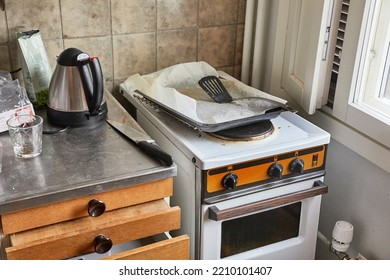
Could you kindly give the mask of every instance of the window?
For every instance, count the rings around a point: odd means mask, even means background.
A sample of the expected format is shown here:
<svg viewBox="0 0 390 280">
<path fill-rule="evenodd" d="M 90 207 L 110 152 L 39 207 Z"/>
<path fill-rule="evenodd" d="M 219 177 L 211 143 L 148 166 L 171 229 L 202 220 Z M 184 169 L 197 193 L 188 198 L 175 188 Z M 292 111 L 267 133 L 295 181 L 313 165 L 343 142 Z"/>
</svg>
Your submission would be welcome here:
<svg viewBox="0 0 390 280">
<path fill-rule="evenodd" d="M 388 88 L 388 63 L 389 25 L 390 11 L 389 7 L 390 1 L 372 0 L 355 0 L 350 2 L 350 6 L 347 23 L 342 57 L 340 61 L 340 70 L 338 82 L 336 88 L 334 105 L 331 114 L 343 121 L 348 125 L 372 139 L 388 148 L 390 147 L 390 139 L 389 135 L 390 127 L 390 104 L 389 99 L 385 97 L 386 88 Z"/>
<path fill-rule="evenodd" d="M 390 0 L 289 0 L 289 7 L 279 7 L 279 12 L 284 9 L 288 9 L 287 32 L 284 54 L 281 88 L 298 102 L 311 115 L 319 108 L 336 118 L 348 126 L 385 147 L 390 149 Z"/>
<path fill-rule="evenodd" d="M 366 106 L 375 111 L 379 114 L 378 118 L 383 121 L 389 123 L 390 111 L 389 87 L 390 87 L 389 69 L 390 65 L 390 1 L 377 0 L 375 1 L 368 1 L 366 5 L 366 26 L 362 33 L 362 47 L 361 58 L 357 61 L 360 65 L 358 72 L 355 92 L 353 100 L 354 103 Z"/>
<path fill-rule="evenodd" d="M 288 0 L 268 1 L 247 0 L 242 72 L 243 81 L 262 90 L 286 99 L 292 107 L 296 107 L 303 116 L 306 112 L 314 116 L 304 116 L 331 133 L 334 139 L 383 169 L 390 172 L 390 114 L 389 110 L 390 92 L 390 44 L 389 40 L 390 0 Z M 251 69 L 252 65 L 262 69 L 261 74 Z M 256 48 L 257 44 L 252 45 L 251 37 L 260 45 Z M 268 27 L 268 32 L 263 32 L 263 26 Z M 257 26 L 261 27 L 261 32 L 257 32 Z M 259 81 L 258 86 L 253 81 Z M 371 60 L 374 54 L 376 59 Z M 261 35 L 258 40 L 257 33 Z M 297 107 L 296 102 L 302 107 Z M 314 113 L 319 109 L 320 113 Z"/>
</svg>

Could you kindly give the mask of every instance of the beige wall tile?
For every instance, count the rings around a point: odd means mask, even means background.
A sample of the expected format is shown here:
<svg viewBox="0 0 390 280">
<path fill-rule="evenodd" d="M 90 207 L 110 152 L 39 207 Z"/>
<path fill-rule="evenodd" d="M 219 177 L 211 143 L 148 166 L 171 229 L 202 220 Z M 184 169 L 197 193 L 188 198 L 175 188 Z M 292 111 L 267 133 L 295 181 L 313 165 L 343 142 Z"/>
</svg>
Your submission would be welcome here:
<svg viewBox="0 0 390 280">
<path fill-rule="evenodd" d="M 98 57 L 100 62 L 104 77 L 107 80 L 113 80 L 113 68 L 112 64 L 113 58 L 112 51 L 111 36 L 104 36 L 100 37 L 89 37 L 70 39 L 64 39 L 64 48 L 70 48 L 72 47 L 77 48 L 86 53 L 92 57 Z"/>
<path fill-rule="evenodd" d="M 63 46 L 63 40 L 59 39 L 55 39 L 57 40 L 45 40 L 43 41 L 48 57 L 52 70 L 53 72 L 55 68 L 57 63 L 56 64 L 57 57 L 62 51 L 64 47 Z"/>
<path fill-rule="evenodd" d="M 237 25 L 236 41 L 235 58 L 235 65 L 240 64 L 241 64 L 242 59 L 243 47 L 244 26 L 244 25 L 240 24 L 242 25 Z"/>
<path fill-rule="evenodd" d="M 6 2 L 6 12 L 9 32 L 14 34 L 19 26 L 23 26 L 29 29 L 36 28 L 40 30 L 42 39 L 51 39 L 62 38 L 61 19 L 59 5 L 59 0 L 31 0 L 27 1 L 23 0 L 14 0 Z"/>
<path fill-rule="evenodd" d="M 61 7 L 63 30 L 63 38 L 71 38 L 87 36 L 109 35 L 111 33 L 110 8 L 110 0 L 89 0 L 85 1 L 63 0 L 61 2 Z"/>
<path fill-rule="evenodd" d="M 5 12 L 4 11 L 0 11 L 0 43 L 4 43 L 8 42 L 8 32 L 6 22 Z"/>
<path fill-rule="evenodd" d="M 237 23 L 241 24 L 245 23 L 246 4 L 246 0 L 239 0 L 238 13 Z"/>
<path fill-rule="evenodd" d="M 112 91 L 111 91 L 114 95 L 115 96 L 121 96 L 119 97 L 124 98 L 122 94 L 120 93 L 119 92 L 119 87 L 121 83 L 123 83 L 124 80 L 114 80 L 112 87 Z"/>
<path fill-rule="evenodd" d="M 6 0 L 6 12 L 0 11 L 0 47 L 2 51 L 0 65 L 8 65 L 13 70 L 20 67 L 15 40 L 16 27 L 23 25 L 27 28 L 39 28 L 53 71 L 56 64 L 56 57 L 66 47 L 77 47 L 88 53 L 99 57 L 106 81 L 118 83 L 135 73 L 146 74 L 177 63 L 200 60 L 208 61 L 214 67 L 224 67 L 236 76 L 240 71 L 242 47 L 243 26 L 246 0 L 85 0 L 81 1 L 67 0 Z M 8 55 L 2 50 L 7 50 Z"/>
<path fill-rule="evenodd" d="M 155 0 L 111 0 L 112 18 L 112 34 L 123 34 L 128 33 L 139 32 L 152 31 L 156 29 L 156 4 Z"/>
<path fill-rule="evenodd" d="M 231 24 L 235 24 L 237 21 L 238 0 L 199 0 L 199 26 L 209 26 Z"/>
<path fill-rule="evenodd" d="M 162 30 L 193 27 L 196 27 L 198 14 L 197 12 L 198 6 L 198 0 L 157 0 L 157 30 Z"/>
<path fill-rule="evenodd" d="M 214 27 L 203 28 L 199 29 L 198 46 L 198 60 L 202 60 L 207 62 L 214 67 L 223 67 L 235 64 L 234 63 L 235 46 L 236 40 L 235 41 L 236 28 L 233 24 L 228 26 Z"/>
<path fill-rule="evenodd" d="M 0 46 L 0 70 L 8 71 L 8 72 L 12 71 L 11 66 L 9 59 L 9 55 L 8 46 L 6 45 L 2 46 Z"/>
<path fill-rule="evenodd" d="M 197 29 L 184 29 L 180 30 L 168 31 L 157 32 L 157 69 L 161 69 L 172 65 L 185 62 L 196 61 L 197 55 Z"/>
<path fill-rule="evenodd" d="M 136 73 L 145 74 L 156 71 L 156 36 L 154 32 L 152 33 L 143 33 L 123 35 L 113 35 L 113 42 L 114 78 L 116 80 L 126 79 L 131 75 Z"/>
<path fill-rule="evenodd" d="M 8 44 L 8 50 L 10 54 L 10 62 L 12 71 L 14 71 L 22 67 L 21 66 L 21 65 L 18 52 L 18 47 L 16 41 L 12 42 L 13 43 Z"/>
<path fill-rule="evenodd" d="M 110 92 L 112 93 L 114 89 L 114 81 L 112 80 L 105 80 L 104 83 L 104 88 Z"/>
<path fill-rule="evenodd" d="M 234 67 L 234 75 L 233 75 L 236 79 L 241 80 L 241 69 L 242 69 L 241 65 L 237 65 L 235 66 Z"/>
<path fill-rule="evenodd" d="M 228 66 L 230 67 L 218 67 L 217 70 L 219 70 L 223 71 L 228 74 L 232 76 L 234 76 L 234 67 L 232 66 Z"/>
</svg>

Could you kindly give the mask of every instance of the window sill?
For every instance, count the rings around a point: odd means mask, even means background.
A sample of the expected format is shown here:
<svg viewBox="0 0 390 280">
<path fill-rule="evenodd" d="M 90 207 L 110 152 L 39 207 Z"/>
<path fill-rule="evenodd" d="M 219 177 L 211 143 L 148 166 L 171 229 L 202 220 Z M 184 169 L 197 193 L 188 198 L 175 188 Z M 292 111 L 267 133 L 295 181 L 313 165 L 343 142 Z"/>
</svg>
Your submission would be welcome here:
<svg viewBox="0 0 390 280">
<path fill-rule="evenodd" d="M 355 104 L 349 104 L 346 119 L 346 123 L 360 132 L 364 135 L 368 136 L 384 146 L 388 149 L 390 148 L 390 136 L 389 138 L 390 125 L 388 119 L 380 115 L 374 111 L 361 105 Z"/>
<path fill-rule="evenodd" d="M 390 149 L 378 142 L 368 137 L 330 115 L 323 110 L 317 110 L 314 115 L 304 116 L 309 120 L 331 134 L 332 138 L 382 169 L 390 173 L 390 161 L 388 160 L 390 157 Z"/>
</svg>

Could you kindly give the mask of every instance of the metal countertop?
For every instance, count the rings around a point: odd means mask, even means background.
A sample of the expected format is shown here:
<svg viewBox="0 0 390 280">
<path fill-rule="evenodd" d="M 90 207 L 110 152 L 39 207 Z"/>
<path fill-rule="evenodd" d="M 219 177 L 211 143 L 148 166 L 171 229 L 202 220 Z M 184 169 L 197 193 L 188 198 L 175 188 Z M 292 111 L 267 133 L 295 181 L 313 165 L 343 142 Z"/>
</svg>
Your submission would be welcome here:
<svg viewBox="0 0 390 280">
<path fill-rule="evenodd" d="M 83 127 L 71 128 L 64 132 L 53 134 L 43 134 L 42 155 L 32 159 L 21 159 L 14 156 L 9 136 L 8 131 L 1 133 L 0 138 L 3 147 L 2 168 L 0 175 L 0 215 L 7 213 L 88 195 L 176 176 L 177 172 L 176 165 L 166 166 L 145 154 L 132 142 L 117 132 L 104 121 L 91 127 Z M 51 129 L 44 116 L 44 130 Z"/>
</svg>

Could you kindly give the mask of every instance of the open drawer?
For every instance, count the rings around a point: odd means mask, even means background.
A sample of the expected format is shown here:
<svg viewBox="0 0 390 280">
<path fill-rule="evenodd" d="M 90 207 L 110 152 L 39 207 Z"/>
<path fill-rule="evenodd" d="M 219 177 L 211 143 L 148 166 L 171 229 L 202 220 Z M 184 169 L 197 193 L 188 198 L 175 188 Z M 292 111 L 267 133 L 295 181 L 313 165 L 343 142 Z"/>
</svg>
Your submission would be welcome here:
<svg viewBox="0 0 390 280">
<path fill-rule="evenodd" d="M 187 235 L 183 235 L 172 238 L 168 232 L 156 235 L 120 244 L 113 246 L 111 250 L 104 254 L 91 253 L 73 258 L 70 260 L 148 260 L 187 260 L 189 257 L 189 238 Z"/>
<path fill-rule="evenodd" d="M 158 200 L 152 201 L 118 209 L 110 211 L 99 217 L 86 217 L 54 224 L 12 234 L 9 237 L 10 244 L 5 250 L 8 259 L 66 259 L 94 252 L 110 251 L 111 246 L 173 230 L 180 228 L 180 208 L 176 207 L 170 207 L 163 198 Z"/>
</svg>

